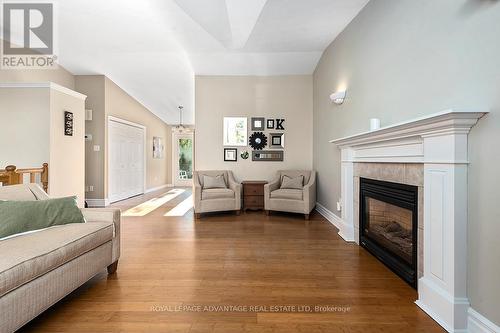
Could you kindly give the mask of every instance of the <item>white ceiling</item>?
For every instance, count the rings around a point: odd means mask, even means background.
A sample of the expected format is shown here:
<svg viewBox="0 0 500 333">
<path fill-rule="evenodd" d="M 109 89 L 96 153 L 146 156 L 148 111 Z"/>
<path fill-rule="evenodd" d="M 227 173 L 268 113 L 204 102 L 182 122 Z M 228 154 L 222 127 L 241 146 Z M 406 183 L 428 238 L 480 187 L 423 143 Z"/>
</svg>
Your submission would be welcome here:
<svg viewBox="0 0 500 333">
<path fill-rule="evenodd" d="M 194 123 L 194 75 L 273 75 L 312 74 L 323 51 L 370 0 L 105 0 L 59 0 L 57 4 L 58 20 L 59 62 L 74 74 L 103 74 L 107 76 L 156 114 L 167 123 L 175 124 L 179 122 L 178 105 L 184 105 L 184 123 Z"/>
</svg>

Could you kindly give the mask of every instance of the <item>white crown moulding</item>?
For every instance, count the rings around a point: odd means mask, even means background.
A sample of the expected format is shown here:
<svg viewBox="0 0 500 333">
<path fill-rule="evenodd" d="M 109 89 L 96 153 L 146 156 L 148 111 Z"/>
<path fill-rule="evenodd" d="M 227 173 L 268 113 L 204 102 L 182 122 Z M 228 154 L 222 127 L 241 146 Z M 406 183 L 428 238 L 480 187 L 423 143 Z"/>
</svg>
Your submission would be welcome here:
<svg viewBox="0 0 500 333">
<path fill-rule="evenodd" d="M 73 90 L 60 85 L 53 82 L 34 82 L 30 83 L 18 82 L 11 83 L 0 83 L 0 88 L 47 88 L 55 90 L 74 97 L 85 100 L 87 96 Z"/>
</svg>

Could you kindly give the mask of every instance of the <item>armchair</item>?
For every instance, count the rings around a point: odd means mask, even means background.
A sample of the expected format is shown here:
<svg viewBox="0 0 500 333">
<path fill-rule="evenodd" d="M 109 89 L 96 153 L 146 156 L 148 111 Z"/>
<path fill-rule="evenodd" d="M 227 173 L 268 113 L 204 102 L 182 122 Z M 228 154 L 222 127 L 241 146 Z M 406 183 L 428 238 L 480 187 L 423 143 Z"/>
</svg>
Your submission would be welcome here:
<svg viewBox="0 0 500 333">
<path fill-rule="evenodd" d="M 267 215 L 272 211 L 280 211 L 304 214 L 305 219 L 308 220 L 310 212 L 313 210 L 316 204 L 316 171 L 307 171 L 283 170 L 278 172 L 274 180 L 264 186 L 264 204 Z M 293 178 L 300 176 L 304 176 L 304 185 L 302 189 L 280 189 L 283 176 L 287 176 Z"/>
<path fill-rule="evenodd" d="M 194 171 L 193 176 L 194 209 L 196 219 L 200 217 L 202 213 L 224 211 L 235 211 L 238 216 L 241 209 L 241 184 L 236 181 L 231 171 L 227 170 L 213 170 L 211 171 Z M 203 177 L 205 175 L 214 177 L 222 174 L 227 188 L 216 188 L 206 189 L 204 188 Z"/>
</svg>

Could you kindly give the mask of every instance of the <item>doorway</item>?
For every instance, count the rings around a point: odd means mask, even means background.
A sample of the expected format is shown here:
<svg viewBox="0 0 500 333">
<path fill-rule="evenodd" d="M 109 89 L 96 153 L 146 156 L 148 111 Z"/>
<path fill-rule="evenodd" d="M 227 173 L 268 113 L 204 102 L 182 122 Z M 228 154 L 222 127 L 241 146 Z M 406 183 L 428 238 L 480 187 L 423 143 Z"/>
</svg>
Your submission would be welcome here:
<svg viewBox="0 0 500 333">
<path fill-rule="evenodd" d="M 173 147 L 172 152 L 173 150 L 173 175 L 172 177 L 174 186 L 185 187 L 192 186 L 192 182 L 194 166 L 194 136 L 192 132 L 184 133 L 175 132 L 172 134 L 173 138 L 172 143 Z"/>
</svg>

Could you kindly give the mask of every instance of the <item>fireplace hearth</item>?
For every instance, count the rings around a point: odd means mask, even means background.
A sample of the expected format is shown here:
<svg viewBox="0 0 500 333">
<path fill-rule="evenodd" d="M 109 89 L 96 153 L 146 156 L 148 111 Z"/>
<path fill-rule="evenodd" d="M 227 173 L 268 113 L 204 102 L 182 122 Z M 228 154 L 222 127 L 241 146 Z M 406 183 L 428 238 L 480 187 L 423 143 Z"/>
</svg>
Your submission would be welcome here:
<svg viewBox="0 0 500 333">
<path fill-rule="evenodd" d="M 418 187 L 402 184 L 382 181 L 364 178 L 360 178 L 360 226 L 359 230 L 360 244 L 414 288 L 417 289 L 417 245 L 418 209 Z"/>
</svg>

